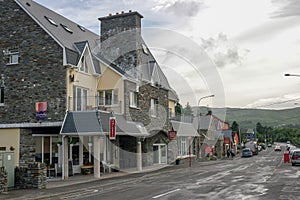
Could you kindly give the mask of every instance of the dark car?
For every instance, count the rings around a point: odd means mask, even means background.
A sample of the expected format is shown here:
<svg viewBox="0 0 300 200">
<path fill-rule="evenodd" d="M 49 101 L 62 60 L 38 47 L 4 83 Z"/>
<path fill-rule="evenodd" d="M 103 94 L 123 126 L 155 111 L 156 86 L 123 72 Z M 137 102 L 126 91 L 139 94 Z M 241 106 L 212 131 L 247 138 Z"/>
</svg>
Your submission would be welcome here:
<svg viewBox="0 0 300 200">
<path fill-rule="evenodd" d="M 246 148 L 242 150 L 242 157 L 252 157 L 253 154 L 250 148 Z"/>
</svg>

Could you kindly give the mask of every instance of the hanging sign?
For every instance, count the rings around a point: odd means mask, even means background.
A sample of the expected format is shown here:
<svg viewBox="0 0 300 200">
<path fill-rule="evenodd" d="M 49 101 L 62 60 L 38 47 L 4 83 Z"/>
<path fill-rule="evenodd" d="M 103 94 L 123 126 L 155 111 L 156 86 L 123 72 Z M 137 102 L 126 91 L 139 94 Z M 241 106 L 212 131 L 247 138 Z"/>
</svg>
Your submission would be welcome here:
<svg viewBox="0 0 300 200">
<path fill-rule="evenodd" d="M 169 140 L 176 140 L 176 138 L 177 132 L 175 131 L 168 131 L 168 136 Z"/>
<path fill-rule="evenodd" d="M 114 117 L 110 117 L 109 122 L 109 136 L 110 140 L 115 140 L 116 138 L 116 118 Z"/>
<path fill-rule="evenodd" d="M 47 116 L 47 102 L 36 102 L 36 120 L 46 120 Z"/>
</svg>

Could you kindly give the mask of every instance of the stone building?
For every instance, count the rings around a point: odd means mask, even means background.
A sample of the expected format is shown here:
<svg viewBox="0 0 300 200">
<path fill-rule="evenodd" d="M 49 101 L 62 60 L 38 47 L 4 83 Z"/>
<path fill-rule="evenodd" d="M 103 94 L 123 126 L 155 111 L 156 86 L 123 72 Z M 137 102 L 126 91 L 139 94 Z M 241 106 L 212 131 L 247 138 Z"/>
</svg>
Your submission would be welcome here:
<svg viewBox="0 0 300 200">
<path fill-rule="evenodd" d="M 170 129 L 169 116 L 174 110 L 176 95 L 168 83 L 167 79 L 142 38 L 141 33 L 141 23 L 142 15 L 136 12 L 121 13 L 100 18 L 101 24 L 101 37 L 78 24 L 31 0 L 5 0 L 0 2 L 1 22 L 0 48 L 1 52 L 0 65 L 0 146 L 1 150 L 13 150 L 15 154 L 15 166 L 25 166 L 33 162 L 42 162 L 50 166 L 55 165 L 55 169 L 66 179 L 69 175 L 69 165 L 71 164 L 73 173 L 80 173 L 82 165 L 92 162 L 94 166 L 95 176 L 100 177 L 101 162 L 122 169 L 137 167 L 140 171 L 145 166 L 172 162 L 176 156 L 176 142 L 168 140 L 168 133 Z M 110 141 L 109 134 L 109 124 L 112 117 L 117 120 L 116 139 Z"/>
</svg>

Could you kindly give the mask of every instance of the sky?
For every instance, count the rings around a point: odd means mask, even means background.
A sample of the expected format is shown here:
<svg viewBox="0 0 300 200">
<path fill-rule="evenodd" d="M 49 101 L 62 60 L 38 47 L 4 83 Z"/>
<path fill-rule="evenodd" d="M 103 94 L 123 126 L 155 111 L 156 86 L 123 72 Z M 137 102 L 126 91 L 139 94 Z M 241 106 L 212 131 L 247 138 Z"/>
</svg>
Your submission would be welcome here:
<svg viewBox="0 0 300 200">
<path fill-rule="evenodd" d="M 300 105 L 300 77 L 293 76 L 289 77 L 283 75 L 287 73 L 300 75 L 300 1 L 292 0 L 142 0 L 35 0 L 39 3 L 57 12 L 94 32 L 99 34 L 99 23 L 98 18 L 123 11 L 128 12 L 128 10 L 137 11 L 144 16 L 142 20 L 142 34 L 149 48 L 154 55 L 168 79 L 170 84 L 176 91 L 179 96 L 181 105 L 188 104 L 215 107 L 264 108 L 269 109 L 280 109 L 296 107 Z M 213 93 L 216 97 L 202 98 Z"/>
</svg>

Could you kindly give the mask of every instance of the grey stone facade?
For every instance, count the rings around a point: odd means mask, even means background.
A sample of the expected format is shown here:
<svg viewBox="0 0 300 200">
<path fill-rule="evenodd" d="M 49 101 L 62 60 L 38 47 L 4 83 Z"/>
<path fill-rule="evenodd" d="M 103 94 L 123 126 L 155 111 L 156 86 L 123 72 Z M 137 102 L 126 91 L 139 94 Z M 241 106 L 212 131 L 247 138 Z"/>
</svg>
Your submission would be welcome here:
<svg viewBox="0 0 300 200">
<path fill-rule="evenodd" d="M 12 0 L 0 1 L 0 56 L 0 81 L 4 87 L 4 105 L 0 106 L 0 124 L 37 122 L 35 115 L 35 102 L 47 102 L 48 111 L 47 114 L 48 122 L 62 121 L 66 110 L 66 70 L 63 66 L 63 49 L 31 18 Z M 2 52 L 16 49 L 19 53 L 19 64 L 7 64 L 9 57 Z"/>
<path fill-rule="evenodd" d="M 20 129 L 20 149 L 19 166 L 22 167 L 27 167 L 29 163 L 34 163 L 35 161 L 36 145 L 34 137 L 32 137 L 32 129 Z"/>
</svg>

